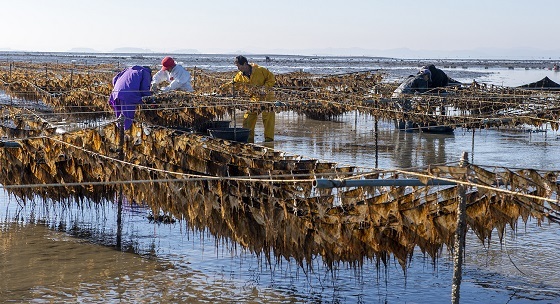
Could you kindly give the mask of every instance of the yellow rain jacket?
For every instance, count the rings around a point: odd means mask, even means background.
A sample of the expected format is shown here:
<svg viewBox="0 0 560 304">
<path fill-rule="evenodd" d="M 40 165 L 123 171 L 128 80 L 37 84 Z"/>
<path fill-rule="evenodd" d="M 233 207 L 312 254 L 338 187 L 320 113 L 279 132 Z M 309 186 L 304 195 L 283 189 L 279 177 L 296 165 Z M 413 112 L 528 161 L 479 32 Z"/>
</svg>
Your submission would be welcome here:
<svg viewBox="0 0 560 304">
<path fill-rule="evenodd" d="M 252 69 L 250 77 L 245 76 L 240 70 L 234 77 L 234 89 L 245 91 L 249 94 L 251 101 L 274 101 L 274 93 L 271 88 L 275 85 L 275 75 L 267 69 L 259 66 L 257 64 L 251 63 Z M 262 112 L 262 119 L 264 127 L 264 131 L 265 141 L 274 141 L 275 116 L 275 112 Z M 243 127 L 250 130 L 248 142 L 254 142 L 254 133 L 257 120 L 257 113 L 253 112 L 247 112 L 244 116 Z"/>
<path fill-rule="evenodd" d="M 234 80 L 236 90 L 248 90 L 250 94 L 250 99 L 253 101 L 274 101 L 274 94 L 271 89 L 275 83 L 275 78 L 274 74 L 267 69 L 251 62 L 252 70 L 250 78 L 246 76 L 240 71 L 235 75 Z"/>
</svg>

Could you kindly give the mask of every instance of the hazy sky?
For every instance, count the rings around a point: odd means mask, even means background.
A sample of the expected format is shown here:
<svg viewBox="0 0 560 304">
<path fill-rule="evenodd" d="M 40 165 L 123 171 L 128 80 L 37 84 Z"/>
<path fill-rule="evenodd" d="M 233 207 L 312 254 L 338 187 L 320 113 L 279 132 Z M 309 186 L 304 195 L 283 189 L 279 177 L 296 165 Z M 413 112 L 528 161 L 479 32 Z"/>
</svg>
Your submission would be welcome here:
<svg viewBox="0 0 560 304">
<path fill-rule="evenodd" d="M 560 41 L 557 32 L 560 28 L 560 0 L 536 0 L 532 1 L 506 0 L 435 1 L 401 0 L 295 0 L 261 1 L 201 0 L 196 1 L 176 0 L 159 1 L 127 0 L 21 0 L 13 1 L 3 0 L 2 8 L 0 49 L 36 51 L 67 51 L 74 48 L 91 48 L 99 51 L 108 52 L 118 48 L 129 47 L 148 49 L 157 52 L 170 52 L 183 49 L 194 49 L 204 53 L 229 53 L 237 51 L 265 52 L 276 50 L 300 50 L 334 48 L 357 48 L 381 50 L 400 48 L 419 50 L 467 50 L 479 48 L 534 48 L 548 50 L 560 49 Z"/>
</svg>

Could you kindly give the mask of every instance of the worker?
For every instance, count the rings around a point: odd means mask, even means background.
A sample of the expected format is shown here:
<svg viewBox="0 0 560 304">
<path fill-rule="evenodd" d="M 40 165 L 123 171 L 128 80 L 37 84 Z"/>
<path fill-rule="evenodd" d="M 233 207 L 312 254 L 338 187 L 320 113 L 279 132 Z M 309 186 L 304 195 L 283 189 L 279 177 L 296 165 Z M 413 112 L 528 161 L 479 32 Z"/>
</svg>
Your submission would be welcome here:
<svg viewBox="0 0 560 304">
<path fill-rule="evenodd" d="M 449 78 L 446 73 L 442 70 L 438 68 L 434 67 L 436 66 L 432 64 L 422 67 L 422 69 L 427 69 L 430 71 L 431 75 L 429 83 L 429 88 L 435 88 L 444 87 L 448 85 L 449 83 Z"/>
<path fill-rule="evenodd" d="M 429 87 L 429 83 L 431 80 L 431 73 L 429 69 L 421 69 L 417 75 L 411 75 L 402 83 L 399 86 L 393 93 L 392 98 L 399 98 L 401 94 L 407 94 L 422 93 L 427 91 Z"/>
<path fill-rule="evenodd" d="M 189 72 L 181 65 L 176 63 L 172 57 L 167 56 L 161 60 L 162 67 L 153 77 L 151 85 L 151 90 L 155 92 L 158 88 L 158 86 L 161 82 L 168 81 L 170 84 L 160 89 L 160 90 L 164 92 L 175 90 L 182 90 L 192 92 L 193 90 L 191 83 L 191 76 Z"/>
<path fill-rule="evenodd" d="M 116 75 L 112 81 L 113 88 L 109 98 L 109 103 L 114 110 L 116 117 L 118 118 L 122 116 L 124 117 L 124 129 L 127 130 L 131 128 L 133 122 L 136 109 L 136 105 L 143 103 L 143 99 L 151 95 L 150 87 L 151 79 L 151 70 L 149 67 L 133 66 L 125 69 Z"/>
<path fill-rule="evenodd" d="M 275 75 L 267 69 L 254 63 L 249 64 L 246 57 L 241 55 L 236 57 L 234 62 L 238 69 L 238 73 L 234 77 L 234 83 L 235 89 L 239 89 L 239 85 L 243 85 L 245 89 L 249 92 L 251 101 L 274 101 L 274 95 L 272 88 L 275 83 Z M 270 142 L 274 141 L 275 117 L 275 112 L 262 112 L 262 120 L 264 127 L 264 142 Z M 249 111 L 244 114 L 243 128 L 246 128 L 250 130 L 248 142 L 254 142 L 255 131 L 254 131 L 257 120 L 258 113 Z"/>
<path fill-rule="evenodd" d="M 429 87 L 429 82 L 431 79 L 431 73 L 429 69 L 422 69 L 415 75 L 411 75 L 397 87 L 392 94 L 392 98 L 399 110 L 406 114 L 414 109 L 413 102 L 406 94 L 414 94 L 423 93 L 427 91 Z M 399 130 L 411 130 L 418 129 L 418 125 L 412 121 L 404 119 L 396 119 L 395 123 Z"/>
</svg>

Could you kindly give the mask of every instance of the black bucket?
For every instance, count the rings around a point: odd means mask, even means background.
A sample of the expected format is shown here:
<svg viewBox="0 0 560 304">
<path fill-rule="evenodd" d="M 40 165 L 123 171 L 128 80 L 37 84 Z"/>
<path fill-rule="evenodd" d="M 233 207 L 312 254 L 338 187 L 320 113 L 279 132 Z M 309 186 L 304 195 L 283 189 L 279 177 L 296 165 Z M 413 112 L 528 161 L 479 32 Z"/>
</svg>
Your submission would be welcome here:
<svg viewBox="0 0 560 304">
<path fill-rule="evenodd" d="M 206 121 L 196 128 L 197 131 L 203 133 L 207 134 L 209 129 L 214 129 L 229 128 L 229 126 L 231 121 Z"/>
<path fill-rule="evenodd" d="M 245 128 L 215 128 L 213 129 L 208 129 L 208 131 L 212 137 L 240 142 L 247 142 L 249 135 L 250 130 Z"/>
</svg>

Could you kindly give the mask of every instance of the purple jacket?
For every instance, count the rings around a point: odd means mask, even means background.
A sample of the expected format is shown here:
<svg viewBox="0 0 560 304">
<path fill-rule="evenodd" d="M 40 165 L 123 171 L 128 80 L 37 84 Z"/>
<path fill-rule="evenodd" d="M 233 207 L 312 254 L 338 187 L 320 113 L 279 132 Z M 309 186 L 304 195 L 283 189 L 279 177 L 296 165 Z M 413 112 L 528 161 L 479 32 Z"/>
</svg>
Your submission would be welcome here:
<svg viewBox="0 0 560 304">
<path fill-rule="evenodd" d="M 137 105 L 142 103 L 142 97 L 151 95 L 150 87 L 151 81 L 151 69 L 138 66 L 134 66 L 125 69 L 115 76 L 112 81 L 114 87 L 109 99 L 109 103 L 114 109 L 116 117 L 120 117 L 122 114 L 125 118 L 125 123 L 124 127 L 126 130 L 131 127 Z"/>
</svg>

